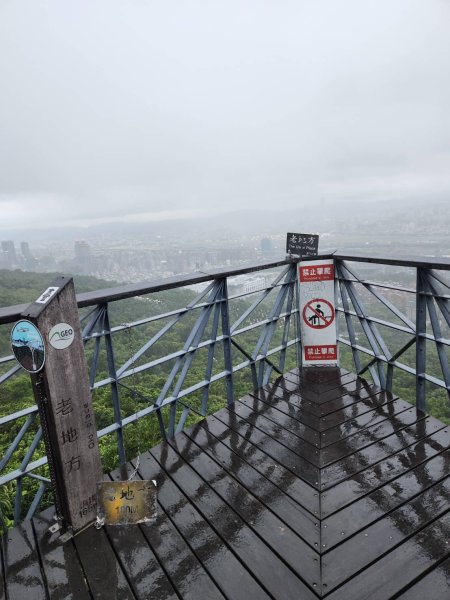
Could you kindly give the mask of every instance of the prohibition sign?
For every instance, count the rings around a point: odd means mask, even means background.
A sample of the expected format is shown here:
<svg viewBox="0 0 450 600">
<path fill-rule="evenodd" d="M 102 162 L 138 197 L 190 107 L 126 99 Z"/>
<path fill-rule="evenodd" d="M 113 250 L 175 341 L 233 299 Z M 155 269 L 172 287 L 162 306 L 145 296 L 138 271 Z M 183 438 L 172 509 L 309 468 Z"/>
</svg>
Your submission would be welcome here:
<svg viewBox="0 0 450 600">
<path fill-rule="evenodd" d="M 302 313 L 304 322 L 310 327 L 314 329 L 322 329 L 327 327 L 333 323 L 335 315 L 334 308 L 330 302 L 324 299 L 318 298 L 309 301 L 305 306 Z"/>
</svg>

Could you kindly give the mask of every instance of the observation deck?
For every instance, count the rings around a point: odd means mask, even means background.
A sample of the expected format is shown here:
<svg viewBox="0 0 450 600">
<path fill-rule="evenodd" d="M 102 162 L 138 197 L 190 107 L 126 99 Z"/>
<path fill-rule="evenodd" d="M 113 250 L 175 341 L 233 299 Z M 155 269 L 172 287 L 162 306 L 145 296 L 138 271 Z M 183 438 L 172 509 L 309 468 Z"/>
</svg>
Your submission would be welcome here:
<svg viewBox="0 0 450 600">
<path fill-rule="evenodd" d="M 0 461 L 0 506 L 3 516 L 7 507 L 14 525 L 1 538 L 0 600 L 81 599 L 167 599 L 172 598 L 305 600 L 320 598 L 335 600 L 442 599 L 450 597 L 450 425 L 449 400 L 450 396 L 450 260 L 363 256 L 332 252 L 317 257 L 334 259 L 340 367 L 302 367 L 296 259 L 267 263 L 79 294 L 78 304 L 104 468 L 110 479 L 121 481 L 137 467 L 137 478 L 157 480 L 157 521 L 133 526 L 90 527 L 65 542 L 48 530 L 54 523 L 54 507 L 47 508 L 50 486 L 37 406 L 31 401 L 0 415 L 3 455 Z M 0 394 L 3 402 L 17 389 L 25 395 L 26 377 L 11 356 L 0 356 Z M 184 305 L 158 308 L 166 311 L 144 314 L 162 303 L 158 293 L 187 287 L 191 290 Z M 256 272 L 266 274 L 266 286 L 251 293 L 232 288 L 232 280 Z M 0 334 L 20 317 L 23 306 L 0 308 Z M 140 460 L 128 460 L 133 434 L 142 425 Z M 122 313 L 116 307 L 130 301 Z"/>
<path fill-rule="evenodd" d="M 112 598 L 173 599 L 177 598 L 311 600 L 325 597 L 331 600 L 442 599 L 448 597 L 450 578 L 450 429 L 435 418 L 421 415 L 408 403 L 344 370 L 329 368 L 295 369 L 141 455 L 137 477 L 158 482 L 158 513 L 156 522 L 137 526 L 106 526 L 102 531 L 91 527 L 64 544 L 47 532 L 52 522 L 52 508 L 19 525 L 2 538 L 3 595 L 11 599 Z M 121 479 L 119 470 L 110 477 Z M 127 465 L 133 471 L 136 460 Z"/>
</svg>

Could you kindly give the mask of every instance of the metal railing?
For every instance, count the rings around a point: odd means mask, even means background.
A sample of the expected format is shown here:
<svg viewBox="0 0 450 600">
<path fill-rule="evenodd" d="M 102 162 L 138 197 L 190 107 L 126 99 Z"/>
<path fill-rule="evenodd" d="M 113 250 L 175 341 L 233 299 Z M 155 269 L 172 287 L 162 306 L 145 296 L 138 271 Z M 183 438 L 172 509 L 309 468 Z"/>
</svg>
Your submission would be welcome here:
<svg viewBox="0 0 450 600">
<path fill-rule="evenodd" d="M 415 378 L 415 400 L 417 409 L 426 413 L 426 382 L 442 390 L 450 400 L 450 378 L 449 359 L 450 337 L 450 281 L 447 274 L 450 269 L 450 260 L 430 258 L 395 258 L 341 254 L 336 251 L 335 255 L 338 310 L 345 318 L 346 336 L 340 335 L 339 342 L 351 349 L 354 367 L 358 375 L 363 375 L 368 371 L 377 385 L 389 391 L 393 391 L 395 370 L 406 373 Z M 365 277 L 358 274 L 356 263 L 367 263 L 375 273 L 374 265 L 393 268 L 399 273 L 403 268 L 407 270 L 404 284 L 395 284 L 391 281 L 371 281 L 369 272 Z M 359 326 L 365 344 L 359 342 L 355 329 L 355 319 Z M 437 360 L 427 360 L 427 346 L 435 353 Z M 386 330 L 390 335 L 381 335 L 380 327 Z M 394 300 L 388 297 L 394 295 Z M 409 352 L 414 347 L 414 353 Z"/>
<path fill-rule="evenodd" d="M 128 285 L 77 295 L 101 449 L 105 471 L 125 462 L 144 440 L 147 447 L 183 429 L 192 417 L 197 419 L 233 401 L 235 397 L 267 383 L 273 373 L 282 374 L 288 362 L 291 368 L 298 363 L 299 334 L 297 321 L 296 262 L 283 260 L 270 263 L 255 264 L 237 269 L 192 274 L 138 285 Z M 7 428 L 15 433 L 0 462 L 0 485 L 7 486 L 15 482 L 14 521 L 32 516 L 41 502 L 50 482 L 43 468 L 46 464 L 36 406 L 30 401 L 30 406 L 0 417 L 0 430 Z M 16 363 L 12 355 L 0 358 L 0 406 L 2 398 L 1 389 L 11 384 L 14 378 L 29 378 Z M 163 300 L 152 301 L 159 292 L 185 289 L 180 300 L 186 303 L 161 312 Z M 0 325 L 11 325 L 18 320 L 26 305 L 0 309 Z M 24 481 L 38 481 L 33 490 L 33 500 L 27 504 L 25 516 L 22 500 Z M 252 277 L 256 272 L 259 276 L 255 286 L 232 285 L 235 279 Z M 126 431 L 139 422 L 147 424 L 133 433 L 142 441 L 126 439 Z M 243 387 L 236 384 L 236 377 L 245 372 L 251 374 Z M 116 452 L 111 463 L 111 435 L 116 436 Z M 158 424 L 157 430 L 147 422 L 151 417 Z M 211 406 L 211 397 L 224 400 Z M 273 280 L 262 285 L 262 275 Z M 105 424 L 105 414 L 111 417 Z"/>
<path fill-rule="evenodd" d="M 189 423 L 231 402 L 251 389 L 261 387 L 286 370 L 300 364 L 301 344 L 296 277 L 298 260 L 291 259 L 224 270 L 174 277 L 145 284 L 121 286 L 77 295 L 101 449 L 105 471 L 125 462 L 130 451 L 142 450 L 181 430 Z M 449 363 L 450 329 L 449 260 L 421 259 L 363 256 L 336 252 L 324 254 L 317 258 L 334 258 L 336 269 L 335 283 L 341 362 L 361 375 L 370 377 L 382 388 L 395 391 L 398 373 L 414 378 L 408 386 L 414 393 L 418 410 L 426 411 L 427 384 L 450 396 L 450 376 Z M 34 514 L 50 487 L 37 410 L 25 385 L 28 378 L 10 355 L 0 357 L 0 407 L 16 388 L 29 397 L 28 403 L 15 412 L 0 416 L 0 441 L 4 448 L 0 466 L 0 508 L 11 513 L 15 523 Z M 0 308 L 0 326 L 4 335 L 27 305 Z M 236 286 L 236 279 L 253 277 L 257 273 L 273 280 L 262 285 L 262 278 Z M 167 307 L 169 290 L 177 290 L 179 305 Z M 429 354 L 430 343 L 434 349 L 434 355 Z M 127 433 L 132 430 L 137 442 Z"/>
</svg>

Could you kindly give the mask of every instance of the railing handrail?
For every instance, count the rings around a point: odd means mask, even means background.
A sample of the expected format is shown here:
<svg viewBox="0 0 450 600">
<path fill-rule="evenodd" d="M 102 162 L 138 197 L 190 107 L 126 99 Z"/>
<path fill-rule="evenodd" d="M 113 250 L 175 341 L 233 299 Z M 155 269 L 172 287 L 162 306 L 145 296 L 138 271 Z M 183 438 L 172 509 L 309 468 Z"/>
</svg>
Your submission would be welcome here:
<svg viewBox="0 0 450 600">
<path fill-rule="evenodd" d="M 450 258 L 443 258 L 420 256 L 392 256 L 380 254 L 381 255 L 367 255 L 360 253 L 354 253 L 337 250 L 332 254 L 334 259 L 379 264 L 419 268 L 450 270 Z"/>
</svg>

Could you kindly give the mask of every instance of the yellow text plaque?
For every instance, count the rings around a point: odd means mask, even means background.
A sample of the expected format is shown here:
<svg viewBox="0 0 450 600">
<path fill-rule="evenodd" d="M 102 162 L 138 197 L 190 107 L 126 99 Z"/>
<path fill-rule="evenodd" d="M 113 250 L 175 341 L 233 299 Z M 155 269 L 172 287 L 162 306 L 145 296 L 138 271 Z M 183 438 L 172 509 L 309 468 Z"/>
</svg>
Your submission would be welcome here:
<svg viewBox="0 0 450 600">
<path fill-rule="evenodd" d="M 156 486 L 152 481 L 144 480 L 139 481 L 101 482 L 98 485 L 98 517 L 103 520 L 106 525 L 123 525 L 144 523 L 153 520 L 156 516 Z"/>
</svg>

